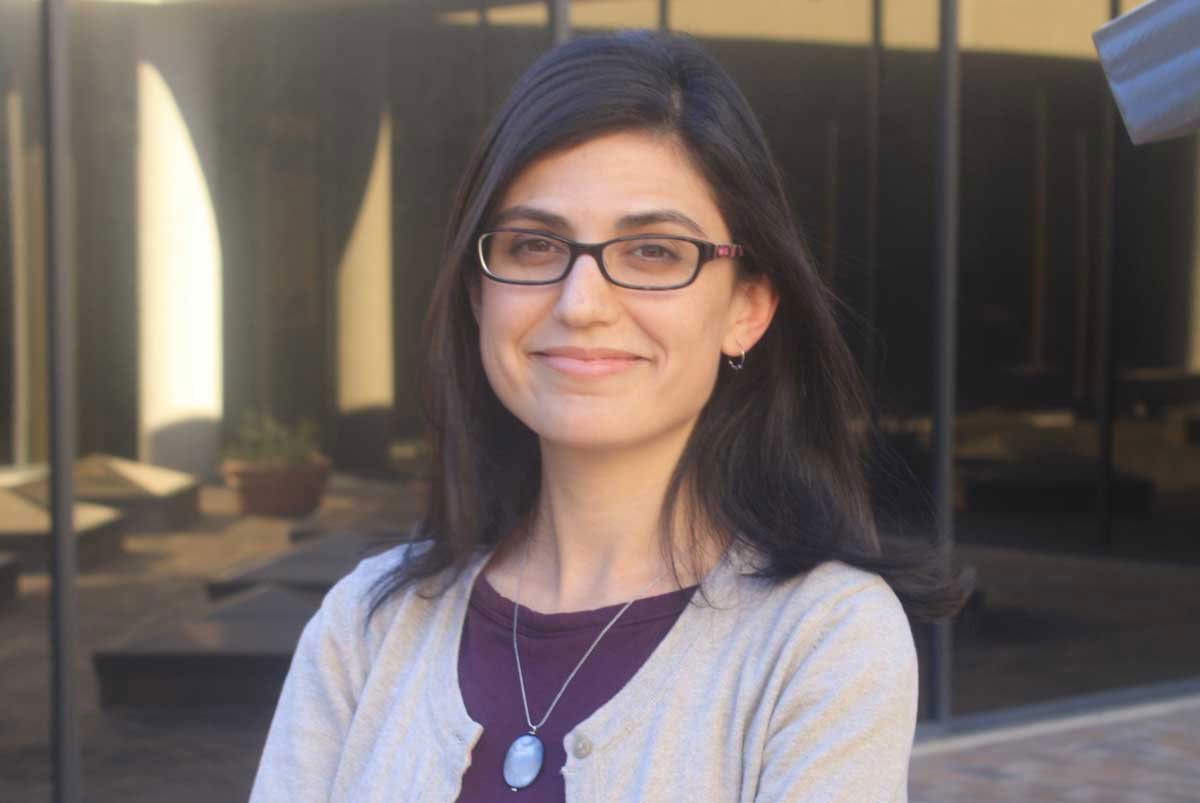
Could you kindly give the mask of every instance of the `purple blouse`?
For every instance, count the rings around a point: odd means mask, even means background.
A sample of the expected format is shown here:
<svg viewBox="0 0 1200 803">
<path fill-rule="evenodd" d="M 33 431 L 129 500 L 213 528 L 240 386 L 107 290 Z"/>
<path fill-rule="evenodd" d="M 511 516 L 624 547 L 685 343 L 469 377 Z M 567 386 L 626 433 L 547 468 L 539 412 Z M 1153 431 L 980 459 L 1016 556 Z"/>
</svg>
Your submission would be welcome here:
<svg viewBox="0 0 1200 803">
<path fill-rule="evenodd" d="M 459 649 L 458 670 L 461 694 L 469 716 L 484 728 L 473 750 L 470 765 L 464 774 L 458 803 L 488 803 L 507 798 L 516 803 L 561 803 L 565 798 L 564 780 L 560 771 L 566 760 L 563 744 L 564 735 L 615 695 L 640 668 L 685 609 L 697 585 L 635 601 L 607 633 L 576 674 L 538 733 L 545 747 L 544 764 L 533 784 L 513 793 L 503 780 L 502 767 L 509 746 L 516 737 L 528 731 L 512 646 L 513 601 L 500 596 L 480 571 L 472 590 Z M 597 636 L 622 607 L 624 603 L 592 610 L 545 615 L 521 606 L 517 634 L 530 716 L 534 724 L 541 720 L 573 668 Z"/>
</svg>

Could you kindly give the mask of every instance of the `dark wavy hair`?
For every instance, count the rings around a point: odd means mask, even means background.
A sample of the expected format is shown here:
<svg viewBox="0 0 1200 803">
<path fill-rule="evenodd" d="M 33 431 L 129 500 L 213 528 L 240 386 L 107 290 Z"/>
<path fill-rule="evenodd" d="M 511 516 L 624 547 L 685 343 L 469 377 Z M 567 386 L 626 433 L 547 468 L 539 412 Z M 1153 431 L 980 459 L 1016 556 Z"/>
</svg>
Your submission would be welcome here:
<svg viewBox="0 0 1200 803">
<path fill-rule="evenodd" d="M 430 497 L 413 537 L 428 541 L 428 548 L 412 551 L 374 587 L 370 612 L 410 582 L 448 572 L 443 592 L 474 557 L 528 524 L 540 490 L 540 456 L 537 436 L 501 404 L 485 377 L 468 289 L 481 279 L 473 246 L 509 183 L 534 159 L 611 132 L 644 131 L 673 136 L 711 187 L 734 242 L 747 245 L 748 256 L 739 261 L 740 276 L 765 275 L 781 297 L 773 321 L 738 373 L 724 364 L 674 471 L 661 511 L 664 554 L 679 577 L 667 526 L 683 501 L 693 546 L 713 537 L 723 548 L 736 539 L 754 547 L 762 558 L 756 576 L 782 582 L 832 558 L 877 573 L 889 582 L 911 618 L 924 622 L 950 616 L 962 607 L 972 583 L 971 571 L 952 573 L 949 554 L 936 543 L 914 539 L 879 539 L 864 467 L 872 436 L 870 412 L 860 372 L 837 323 L 838 302 L 817 274 L 792 215 L 779 172 L 759 124 L 740 90 L 723 68 L 687 36 L 637 31 L 577 39 L 543 55 L 519 80 L 473 154 L 459 188 L 424 329 L 423 391 L 433 458 Z"/>
</svg>

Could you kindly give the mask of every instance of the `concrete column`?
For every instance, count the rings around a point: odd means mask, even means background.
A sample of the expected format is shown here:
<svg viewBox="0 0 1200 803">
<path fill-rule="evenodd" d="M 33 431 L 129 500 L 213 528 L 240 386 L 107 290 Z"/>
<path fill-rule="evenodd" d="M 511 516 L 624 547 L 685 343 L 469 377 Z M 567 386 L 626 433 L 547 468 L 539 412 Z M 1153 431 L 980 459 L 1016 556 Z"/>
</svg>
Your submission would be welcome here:
<svg viewBox="0 0 1200 803">
<path fill-rule="evenodd" d="M 346 244 L 339 256 L 333 282 L 335 297 L 333 333 L 335 353 L 336 433 L 333 458 L 340 465 L 379 469 L 387 464 L 389 446 L 395 427 L 395 351 L 392 236 L 393 218 L 392 120 L 388 107 L 382 106 L 365 186 L 358 201 Z"/>
<path fill-rule="evenodd" d="M 9 172 L 7 191 L 10 218 L 13 314 L 11 323 L 13 354 L 11 417 L 14 464 L 19 465 L 48 460 L 46 327 L 46 305 L 44 235 L 44 149 L 40 144 L 26 146 L 24 135 L 26 125 L 24 99 L 15 89 L 4 96 L 4 114 Z"/>
<path fill-rule="evenodd" d="M 203 126 L 211 117 L 211 104 L 195 91 L 188 98 L 186 122 L 173 91 L 156 62 L 140 61 L 137 70 L 138 122 L 137 172 L 138 322 L 138 456 L 140 460 L 210 477 L 217 462 L 223 406 L 222 329 L 222 260 L 212 196 L 189 124 Z M 157 55 L 166 58 L 174 73 L 192 76 L 203 82 L 208 73 L 203 62 L 212 46 L 207 40 L 175 42 L 174 52 L 167 55 L 170 45 L 155 32 L 146 38 Z"/>
<path fill-rule="evenodd" d="M 339 414 L 354 414 L 382 408 L 390 410 L 394 404 L 394 342 L 392 298 L 392 126 L 390 113 L 386 108 L 381 112 L 376 144 L 365 192 L 348 242 L 337 268 L 337 401 Z"/>
</svg>

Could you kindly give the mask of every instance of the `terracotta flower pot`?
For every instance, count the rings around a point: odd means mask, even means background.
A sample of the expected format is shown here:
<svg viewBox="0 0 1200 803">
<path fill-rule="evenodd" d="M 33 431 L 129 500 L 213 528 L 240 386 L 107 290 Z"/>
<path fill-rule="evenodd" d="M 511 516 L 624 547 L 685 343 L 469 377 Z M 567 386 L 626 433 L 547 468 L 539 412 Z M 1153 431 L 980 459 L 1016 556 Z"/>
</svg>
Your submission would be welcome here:
<svg viewBox="0 0 1200 803">
<path fill-rule="evenodd" d="M 285 516 L 299 516 L 308 514 L 317 508 L 327 484 L 330 468 L 328 459 L 315 453 L 308 463 L 294 464 L 255 463 L 229 458 L 222 462 L 220 470 L 227 486 L 238 492 L 242 512 L 246 514 Z"/>
</svg>

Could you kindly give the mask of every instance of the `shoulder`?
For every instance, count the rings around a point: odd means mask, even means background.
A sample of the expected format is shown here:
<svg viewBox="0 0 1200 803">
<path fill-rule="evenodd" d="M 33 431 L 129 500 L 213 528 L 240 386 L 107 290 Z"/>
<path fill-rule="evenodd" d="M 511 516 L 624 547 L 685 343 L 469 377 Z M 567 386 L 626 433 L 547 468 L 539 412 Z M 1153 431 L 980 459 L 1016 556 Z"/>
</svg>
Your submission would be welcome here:
<svg viewBox="0 0 1200 803">
<path fill-rule="evenodd" d="M 420 544 L 408 543 L 401 543 L 375 554 L 360 559 L 353 570 L 339 579 L 331 588 L 326 596 L 326 602 L 339 605 L 352 604 L 355 599 L 368 594 L 381 581 L 401 565 L 412 550 L 420 547 Z"/>
<path fill-rule="evenodd" d="M 733 599 L 750 602 L 750 608 L 759 610 L 765 615 L 782 618 L 779 624 L 809 622 L 818 619 L 828 619 L 831 614 L 844 614 L 856 611 L 867 615 L 878 614 L 893 622 L 899 619 L 907 620 L 903 606 L 887 581 L 880 574 L 834 559 L 825 560 L 806 570 L 784 579 L 769 580 L 752 576 L 764 567 L 765 556 L 755 548 L 740 543 L 730 550 L 730 563 L 735 581 L 730 585 L 726 579 L 724 587 L 733 589 Z"/>
<path fill-rule="evenodd" d="M 759 622 L 760 639 L 770 646 L 761 698 L 766 708 L 764 742 L 758 792 L 760 800 L 903 800 L 919 699 L 918 662 L 910 624 L 897 595 L 880 575 L 832 559 L 770 588 L 762 597 L 761 610 L 772 618 L 769 623 Z"/>
<path fill-rule="evenodd" d="M 846 615 L 852 613 L 885 618 L 889 624 L 908 619 L 902 605 L 892 588 L 879 574 L 836 560 L 829 560 L 818 565 L 802 575 L 782 584 L 780 592 L 793 601 L 804 601 L 807 605 L 830 614 Z"/>
<path fill-rule="evenodd" d="M 402 565 L 409 555 L 426 547 L 428 542 L 400 543 L 379 553 L 362 558 L 352 571 L 340 578 L 327 592 L 321 604 L 320 613 L 325 620 L 334 625 L 347 637 L 367 636 L 365 629 L 369 626 L 371 633 L 383 629 L 403 606 L 410 594 L 407 588 L 400 593 L 387 596 L 373 617 L 367 616 L 389 579 Z"/>
<path fill-rule="evenodd" d="M 801 664 L 821 664 L 831 669 L 849 663 L 879 667 L 908 668 L 915 677 L 917 660 L 911 624 L 901 602 L 889 584 L 878 574 L 835 560 L 822 563 L 802 574 L 759 591 L 756 616 L 764 618 L 761 630 L 786 668 L 798 669 Z"/>
</svg>

